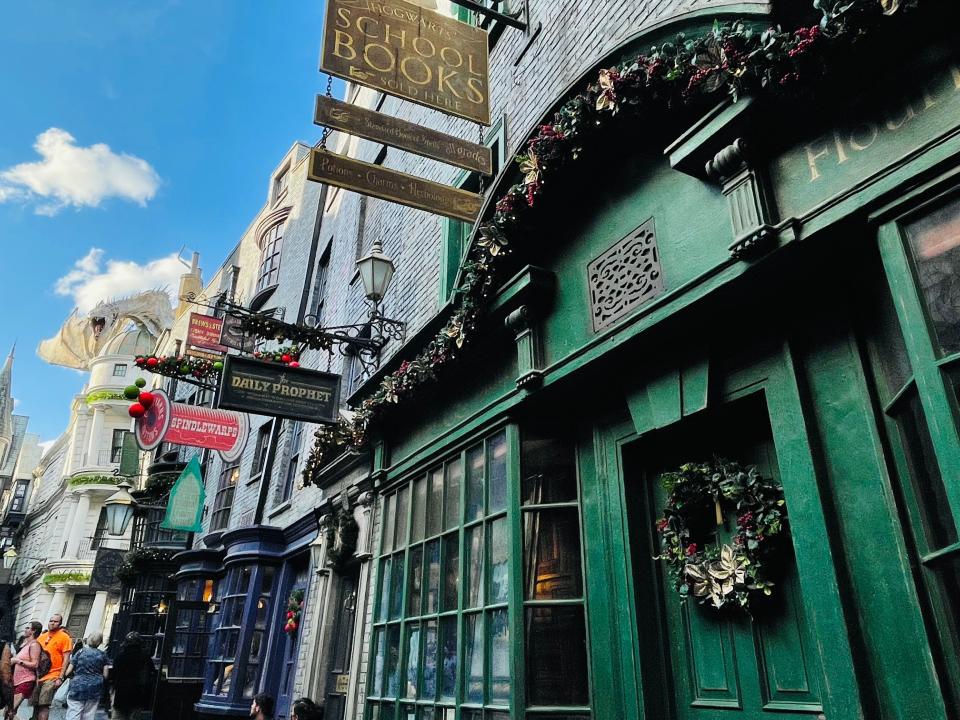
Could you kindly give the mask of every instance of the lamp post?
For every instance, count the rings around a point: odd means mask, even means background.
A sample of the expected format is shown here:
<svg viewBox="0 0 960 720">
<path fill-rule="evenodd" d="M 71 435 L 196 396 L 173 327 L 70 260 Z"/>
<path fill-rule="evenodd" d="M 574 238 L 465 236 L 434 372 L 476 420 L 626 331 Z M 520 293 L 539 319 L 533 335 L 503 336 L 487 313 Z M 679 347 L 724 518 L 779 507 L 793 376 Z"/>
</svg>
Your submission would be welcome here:
<svg viewBox="0 0 960 720">
<path fill-rule="evenodd" d="M 133 517 L 137 504 L 136 500 L 130 495 L 129 490 L 132 486 L 125 478 L 117 486 L 117 491 L 104 501 L 106 527 L 107 533 L 113 536 L 120 536 L 124 535 Z"/>
</svg>

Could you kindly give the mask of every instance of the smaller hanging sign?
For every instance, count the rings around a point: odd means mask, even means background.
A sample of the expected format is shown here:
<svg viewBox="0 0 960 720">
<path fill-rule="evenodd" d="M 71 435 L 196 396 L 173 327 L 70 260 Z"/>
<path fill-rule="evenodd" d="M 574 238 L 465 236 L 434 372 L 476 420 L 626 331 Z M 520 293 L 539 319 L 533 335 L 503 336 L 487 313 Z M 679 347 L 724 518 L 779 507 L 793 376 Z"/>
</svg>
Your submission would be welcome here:
<svg viewBox="0 0 960 720">
<path fill-rule="evenodd" d="M 202 528 L 201 522 L 205 495 L 205 491 L 199 459 L 195 456 L 190 460 L 170 491 L 164 518 L 160 524 L 160 528 L 170 530 L 186 532 L 199 532 Z"/>
<path fill-rule="evenodd" d="M 339 398 L 341 375 L 265 362 L 228 354 L 225 359 L 218 399 L 218 407 L 250 413 L 328 424 L 337 423 L 339 414 Z"/>
<path fill-rule="evenodd" d="M 317 94 L 314 123 L 319 125 L 414 153 L 471 171 L 476 171 L 488 176 L 492 174 L 492 152 L 490 148 L 410 122 L 330 97 Z"/>
<path fill-rule="evenodd" d="M 222 345 L 220 341 L 223 324 L 223 319 L 198 313 L 191 312 L 189 320 L 187 339 L 187 345 L 202 349 L 211 350 L 221 354 L 226 352 L 227 348 Z"/>
<path fill-rule="evenodd" d="M 120 592 L 121 582 L 116 576 L 116 572 L 123 562 L 125 551 L 120 549 L 99 547 L 92 570 L 88 588 L 91 592 L 103 591 L 114 592 Z"/>
<path fill-rule="evenodd" d="M 227 313 L 222 320 L 222 326 L 219 341 L 221 345 L 245 352 L 253 352 L 256 346 L 257 338 L 251 334 L 245 333 L 242 329 L 243 317 L 239 315 L 234 315 Z"/>
<path fill-rule="evenodd" d="M 394 202 L 465 222 L 473 223 L 479 214 L 483 199 L 481 195 L 430 181 L 378 165 L 365 162 L 315 147 L 311 155 L 308 179 Z"/>
<path fill-rule="evenodd" d="M 246 443 L 249 430 L 248 418 L 245 414 L 212 409 L 181 403 L 171 402 L 163 390 L 158 389 L 151 392 L 153 401 L 142 416 L 135 421 L 135 434 L 138 445 L 143 450 L 151 450 L 162 442 L 217 450 L 224 462 L 233 462 L 239 458 Z"/>
</svg>

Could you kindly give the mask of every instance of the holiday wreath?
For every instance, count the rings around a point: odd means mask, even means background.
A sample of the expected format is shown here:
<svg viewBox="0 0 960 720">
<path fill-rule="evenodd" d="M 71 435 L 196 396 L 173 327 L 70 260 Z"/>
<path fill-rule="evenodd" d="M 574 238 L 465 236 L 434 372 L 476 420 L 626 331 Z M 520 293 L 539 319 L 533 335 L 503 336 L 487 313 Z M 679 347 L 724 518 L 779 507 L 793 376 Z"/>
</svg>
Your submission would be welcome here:
<svg viewBox="0 0 960 720">
<path fill-rule="evenodd" d="M 304 602 L 304 591 L 300 589 L 296 589 L 291 592 L 288 600 L 283 631 L 291 635 L 294 634 L 299 628 Z"/>
<path fill-rule="evenodd" d="M 660 540 L 660 559 L 666 563 L 672 584 L 683 599 L 692 596 L 701 604 L 710 604 L 717 609 L 731 606 L 747 609 L 755 595 L 771 595 L 773 585 L 767 567 L 781 549 L 786 532 L 786 515 L 782 488 L 775 480 L 763 476 L 753 467 L 745 469 L 736 463 L 718 460 L 711 463 L 687 463 L 674 471 L 663 473 L 658 480 L 669 495 L 662 517 L 655 523 Z M 716 530 L 731 510 L 736 513 L 737 527 L 729 543 L 714 541 Z"/>
</svg>

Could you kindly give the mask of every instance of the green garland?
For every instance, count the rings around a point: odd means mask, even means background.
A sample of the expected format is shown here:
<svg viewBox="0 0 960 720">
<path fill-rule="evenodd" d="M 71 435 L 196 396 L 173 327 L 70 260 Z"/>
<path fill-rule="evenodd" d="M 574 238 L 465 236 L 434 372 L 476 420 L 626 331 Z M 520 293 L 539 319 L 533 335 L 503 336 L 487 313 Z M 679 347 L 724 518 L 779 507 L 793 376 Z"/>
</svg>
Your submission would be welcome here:
<svg viewBox="0 0 960 720">
<path fill-rule="evenodd" d="M 748 609 L 755 595 L 771 595 L 774 584 L 769 578 L 766 565 L 778 557 L 786 530 L 786 516 L 782 487 L 772 479 L 761 476 L 755 468 L 744 469 L 738 464 L 724 461 L 685 464 L 677 470 L 660 475 L 660 483 L 669 494 L 663 517 L 655 523 L 660 539 L 660 560 L 667 563 L 672 584 L 683 600 L 693 596 L 701 604 L 710 604 L 715 610 L 731 606 Z M 731 511 L 737 515 L 737 529 L 729 544 L 714 542 L 716 529 Z"/>
<path fill-rule="evenodd" d="M 115 400 L 124 400 L 125 398 L 123 394 L 119 392 L 104 390 L 99 391 L 95 391 L 88 394 L 85 399 L 86 404 L 90 405 L 97 402 Z"/>
<path fill-rule="evenodd" d="M 88 583 L 91 577 L 90 573 L 74 572 L 60 572 L 56 573 L 49 573 L 43 576 L 42 583 L 50 585 L 60 583 Z"/>
<path fill-rule="evenodd" d="M 144 547 L 139 547 L 128 552 L 124 555 L 123 560 L 116 570 L 116 577 L 123 582 L 129 583 L 142 573 L 147 565 L 157 562 L 171 562 L 174 555 L 181 550 Z"/>
<path fill-rule="evenodd" d="M 120 476 L 106 475 L 78 475 L 71 478 L 68 482 L 68 486 L 72 487 L 95 484 L 106 485 L 117 485 L 121 478 Z"/>
<path fill-rule="evenodd" d="M 455 306 L 449 321 L 418 355 L 400 365 L 356 408 L 352 418 L 318 430 L 303 472 L 304 484 L 318 483 L 321 469 L 343 451 L 365 445 L 372 422 L 425 384 L 435 381 L 440 370 L 454 359 L 478 327 L 479 317 L 493 287 L 495 269 L 510 251 L 510 244 L 544 193 L 548 181 L 561 176 L 565 168 L 581 158 L 588 140 L 603 132 L 620 112 L 641 122 L 655 111 L 669 111 L 716 99 L 724 92 L 735 100 L 746 93 L 788 94 L 797 91 L 801 80 L 826 76 L 832 51 L 850 45 L 863 36 L 873 33 L 901 8 L 916 7 L 920 0 L 814 0 L 813 6 L 823 14 L 819 24 L 787 31 L 772 27 L 761 34 L 744 22 L 716 24 L 711 32 L 695 39 L 679 35 L 675 43 L 666 43 L 619 66 L 599 71 L 598 81 L 563 104 L 549 123 L 542 125 L 527 143 L 527 150 L 516 158 L 523 179 L 498 199 L 492 219 L 479 227 L 480 235 L 470 248 L 456 293 Z M 311 344 L 309 331 L 297 340 Z"/>
<path fill-rule="evenodd" d="M 304 602 L 304 591 L 301 589 L 296 589 L 291 592 L 288 600 L 283 629 L 287 634 L 292 635 L 296 633 L 299 628 Z"/>
<path fill-rule="evenodd" d="M 166 356 L 149 355 L 135 357 L 135 365 L 142 370 L 176 379 L 184 378 L 217 383 L 224 365 L 222 361 L 213 361 L 188 355 Z M 289 345 L 271 351 L 253 352 L 252 356 L 265 362 L 274 362 L 297 367 L 301 349 L 298 345 Z"/>
</svg>

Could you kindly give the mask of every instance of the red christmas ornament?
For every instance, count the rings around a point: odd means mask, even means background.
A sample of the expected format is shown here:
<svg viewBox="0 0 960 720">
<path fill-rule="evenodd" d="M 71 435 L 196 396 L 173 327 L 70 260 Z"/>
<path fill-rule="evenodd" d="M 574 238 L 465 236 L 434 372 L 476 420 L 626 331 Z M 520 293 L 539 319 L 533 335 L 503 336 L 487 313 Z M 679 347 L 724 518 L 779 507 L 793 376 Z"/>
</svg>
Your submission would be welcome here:
<svg viewBox="0 0 960 720">
<path fill-rule="evenodd" d="M 131 417 L 135 418 L 139 418 L 143 416 L 146 412 L 146 408 L 138 402 L 130 405 L 128 412 Z"/>
<path fill-rule="evenodd" d="M 300 365 L 298 361 L 294 360 L 289 362 L 289 367 L 294 368 L 298 368 Z"/>
<path fill-rule="evenodd" d="M 135 364 L 138 366 L 142 366 L 145 362 L 146 358 L 142 356 L 138 356 L 135 360 Z"/>
<path fill-rule="evenodd" d="M 294 617 L 294 613 L 292 611 L 288 611 L 286 616 L 289 620 L 290 619 Z"/>
<path fill-rule="evenodd" d="M 255 358 L 259 358 L 261 357 L 261 353 L 258 351 L 257 351 L 253 353 L 253 354 Z"/>
<path fill-rule="evenodd" d="M 152 393 L 148 392 L 140 392 L 138 399 L 139 404 L 146 408 L 150 407 L 154 401 L 154 397 Z"/>
<path fill-rule="evenodd" d="M 155 357 L 151 357 L 146 360 L 146 365 L 151 368 L 153 368 L 157 366 L 159 362 L 157 358 Z"/>
<path fill-rule="evenodd" d="M 281 360 L 285 363 L 290 363 L 292 359 L 290 355 L 285 353 L 281 356 Z"/>
</svg>

